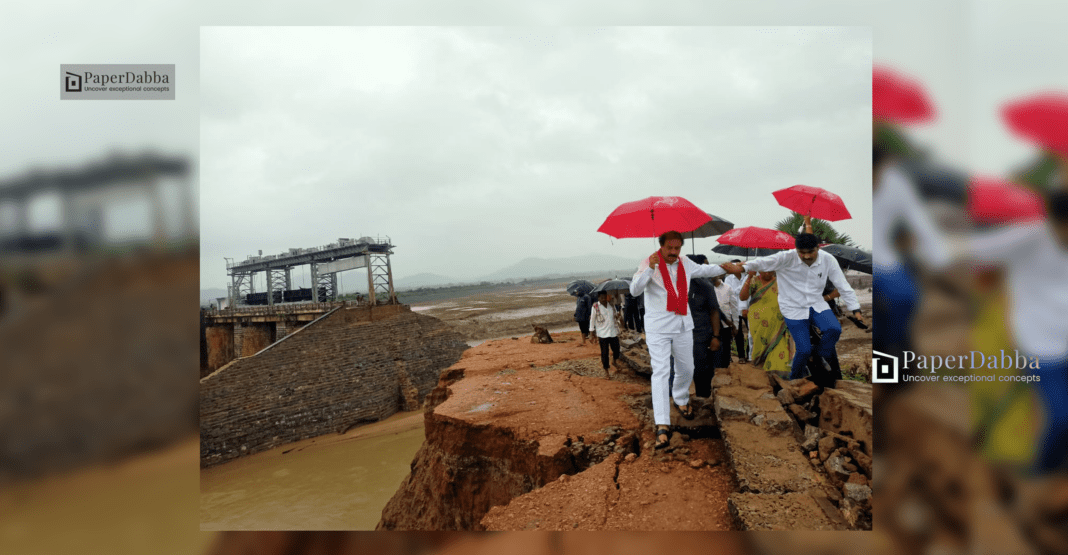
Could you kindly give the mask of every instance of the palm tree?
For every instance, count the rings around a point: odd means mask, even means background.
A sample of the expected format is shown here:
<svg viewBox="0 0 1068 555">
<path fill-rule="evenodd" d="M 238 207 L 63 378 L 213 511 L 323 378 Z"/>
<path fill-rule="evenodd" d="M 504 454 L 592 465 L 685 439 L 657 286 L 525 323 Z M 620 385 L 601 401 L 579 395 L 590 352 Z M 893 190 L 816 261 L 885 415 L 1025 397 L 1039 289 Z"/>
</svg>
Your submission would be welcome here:
<svg viewBox="0 0 1068 555">
<path fill-rule="evenodd" d="M 854 247 L 860 246 L 853 241 L 851 237 L 836 230 L 828 221 L 812 218 L 811 222 L 814 234 L 819 238 L 821 243 L 828 243 L 837 244 Z M 791 216 L 784 219 L 775 224 L 776 229 L 796 236 L 803 229 L 804 223 L 804 216 L 796 212 L 791 212 Z"/>
</svg>

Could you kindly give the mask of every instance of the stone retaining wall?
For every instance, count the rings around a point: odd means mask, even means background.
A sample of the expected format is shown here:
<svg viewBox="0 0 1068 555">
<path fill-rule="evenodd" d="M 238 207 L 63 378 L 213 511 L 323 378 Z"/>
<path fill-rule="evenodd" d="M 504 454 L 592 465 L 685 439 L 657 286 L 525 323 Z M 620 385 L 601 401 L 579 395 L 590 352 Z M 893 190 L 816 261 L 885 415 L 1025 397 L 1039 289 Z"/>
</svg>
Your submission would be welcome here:
<svg viewBox="0 0 1068 555">
<path fill-rule="evenodd" d="M 201 466 L 208 466 L 296 441 L 328 433 L 339 433 L 361 423 L 377 421 L 401 410 L 411 410 L 435 387 L 440 372 L 457 361 L 467 346 L 460 336 L 438 319 L 410 312 L 405 306 L 383 307 L 339 310 L 292 334 L 256 356 L 238 359 L 200 381 Z"/>
</svg>

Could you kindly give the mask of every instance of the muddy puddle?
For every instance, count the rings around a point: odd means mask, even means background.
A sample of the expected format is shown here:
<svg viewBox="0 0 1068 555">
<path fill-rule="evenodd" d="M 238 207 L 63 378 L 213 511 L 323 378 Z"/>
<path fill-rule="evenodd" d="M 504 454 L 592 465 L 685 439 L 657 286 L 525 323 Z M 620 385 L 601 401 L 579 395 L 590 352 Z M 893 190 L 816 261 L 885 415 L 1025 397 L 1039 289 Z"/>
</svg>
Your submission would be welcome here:
<svg viewBox="0 0 1068 555">
<path fill-rule="evenodd" d="M 422 412 L 397 414 L 381 422 L 362 427 L 342 436 L 323 436 L 299 442 L 202 470 L 200 484 L 200 521 L 202 530 L 248 530 L 252 529 L 295 530 L 373 530 L 380 519 L 382 510 L 409 471 L 411 462 L 424 439 Z"/>
</svg>

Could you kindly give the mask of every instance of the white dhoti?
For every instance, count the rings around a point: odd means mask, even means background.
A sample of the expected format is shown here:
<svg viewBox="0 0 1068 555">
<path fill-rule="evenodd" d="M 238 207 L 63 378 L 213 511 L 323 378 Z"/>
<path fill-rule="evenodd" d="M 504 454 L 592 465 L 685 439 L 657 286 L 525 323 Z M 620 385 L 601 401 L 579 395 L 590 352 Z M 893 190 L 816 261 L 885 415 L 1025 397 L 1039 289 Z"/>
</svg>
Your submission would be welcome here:
<svg viewBox="0 0 1068 555">
<path fill-rule="evenodd" d="M 689 389 L 692 382 L 694 369 L 693 356 L 693 335 L 691 331 L 675 333 L 646 333 L 646 340 L 651 360 L 652 373 L 651 385 L 654 420 L 656 425 L 670 425 L 670 404 L 672 397 L 678 406 L 689 405 Z M 670 358 L 673 354 L 675 375 L 672 386 L 669 392 L 669 381 L 671 369 Z"/>
</svg>

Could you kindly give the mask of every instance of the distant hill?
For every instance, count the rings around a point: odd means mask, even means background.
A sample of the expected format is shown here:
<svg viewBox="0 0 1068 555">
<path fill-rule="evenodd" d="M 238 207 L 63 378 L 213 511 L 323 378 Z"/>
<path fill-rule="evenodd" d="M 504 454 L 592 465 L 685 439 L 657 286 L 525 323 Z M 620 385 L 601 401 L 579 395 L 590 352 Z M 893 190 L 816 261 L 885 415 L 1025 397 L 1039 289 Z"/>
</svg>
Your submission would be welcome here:
<svg viewBox="0 0 1068 555">
<path fill-rule="evenodd" d="M 588 255 L 563 258 L 527 258 L 495 272 L 480 277 L 476 281 L 486 281 L 490 282 L 552 276 L 565 277 L 575 275 L 585 275 L 593 273 L 617 273 L 628 276 L 632 273 L 636 266 L 636 261 L 626 258 L 608 255 Z"/>
<path fill-rule="evenodd" d="M 460 283 L 457 279 L 433 273 L 424 273 L 417 274 L 394 280 L 394 289 L 399 290 L 412 289 L 424 287 L 437 287 L 451 284 Z"/>
</svg>

